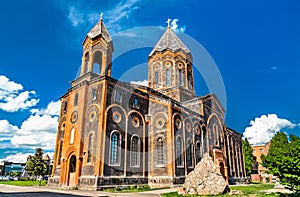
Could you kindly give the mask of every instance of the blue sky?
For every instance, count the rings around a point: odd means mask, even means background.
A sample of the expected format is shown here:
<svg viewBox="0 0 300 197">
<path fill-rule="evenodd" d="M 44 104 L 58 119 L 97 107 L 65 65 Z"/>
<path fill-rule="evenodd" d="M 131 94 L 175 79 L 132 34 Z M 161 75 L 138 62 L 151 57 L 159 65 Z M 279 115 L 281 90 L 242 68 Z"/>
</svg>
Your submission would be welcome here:
<svg viewBox="0 0 300 197">
<path fill-rule="evenodd" d="M 252 139 L 252 143 L 262 143 L 269 139 L 279 130 L 299 135 L 300 111 L 300 89 L 299 84 L 300 62 L 299 58 L 300 54 L 300 2 L 296 0 L 282 1 L 271 0 L 263 1 L 229 1 L 167 0 L 156 1 L 144 0 L 123 0 L 115 1 L 111 0 L 73 1 L 3 0 L 0 7 L 0 60 L 0 159 L 18 160 L 28 153 L 32 153 L 37 146 L 43 147 L 49 154 L 53 153 L 56 126 L 59 102 L 57 102 L 60 96 L 65 93 L 70 86 L 69 82 L 74 79 L 81 63 L 82 49 L 81 43 L 88 32 L 99 19 L 99 13 L 104 12 L 103 20 L 113 38 L 118 33 L 131 28 L 148 26 L 167 27 L 165 22 L 168 18 L 177 19 L 174 29 L 180 37 L 180 28 L 187 35 L 199 42 L 206 50 L 214 61 L 222 77 L 226 92 L 226 125 L 241 133 L 245 131 L 245 136 Z M 113 76 L 117 78 L 133 66 L 147 62 L 147 55 L 152 51 L 150 47 L 131 51 L 121 56 L 113 62 Z M 203 95 L 209 93 L 208 89 L 201 75 L 196 73 L 195 80 L 197 95 Z M 131 75 L 133 81 L 146 79 L 144 75 L 138 76 Z M 153 42 L 157 42 L 159 37 L 153 36 Z M 211 65 L 200 65 L 209 70 Z M 128 35 L 128 39 L 135 38 Z M 152 38 L 150 34 L 146 38 Z"/>
</svg>

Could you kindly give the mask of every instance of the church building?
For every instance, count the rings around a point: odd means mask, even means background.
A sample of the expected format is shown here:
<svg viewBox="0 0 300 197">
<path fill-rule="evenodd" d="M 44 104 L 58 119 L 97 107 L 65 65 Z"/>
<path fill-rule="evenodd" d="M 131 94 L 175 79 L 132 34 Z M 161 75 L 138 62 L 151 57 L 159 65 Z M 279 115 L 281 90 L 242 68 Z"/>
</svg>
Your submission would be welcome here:
<svg viewBox="0 0 300 197">
<path fill-rule="evenodd" d="M 96 190 L 111 187 L 135 185 L 148 185 L 153 188 L 170 187 L 183 184 L 188 173 L 192 171 L 205 153 L 209 153 L 215 163 L 220 167 L 220 171 L 229 184 L 245 180 L 245 173 L 241 134 L 227 127 L 224 118 L 225 111 L 215 94 L 200 96 L 195 95 L 194 87 L 193 58 L 191 52 L 168 26 L 166 30 L 148 57 L 148 86 L 142 86 L 116 80 L 111 76 L 112 62 L 112 55 L 114 51 L 113 41 L 101 17 L 98 23 L 92 28 L 83 41 L 83 49 L 80 75 L 71 83 L 71 87 L 61 98 L 61 109 L 57 134 L 52 175 L 47 182 L 50 186 L 73 187 Z"/>
</svg>

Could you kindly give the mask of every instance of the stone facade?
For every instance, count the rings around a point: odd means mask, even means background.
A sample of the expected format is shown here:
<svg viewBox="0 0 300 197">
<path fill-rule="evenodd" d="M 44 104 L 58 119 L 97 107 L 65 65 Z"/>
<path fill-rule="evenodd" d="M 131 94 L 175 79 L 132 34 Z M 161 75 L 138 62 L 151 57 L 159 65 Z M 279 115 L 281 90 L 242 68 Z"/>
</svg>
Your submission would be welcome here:
<svg viewBox="0 0 300 197">
<path fill-rule="evenodd" d="M 153 187 L 163 187 L 183 184 L 186 175 L 193 170 L 205 153 L 209 153 L 216 165 L 220 166 L 221 172 L 227 181 L 231 176 L 238 178 L 245 176 L 242 154 L 235 151 L 241 151 L 241 135 L 232 130 L 227 128 L 224 122 L 224 110 L 215 95 L 211 94 L 200 97 L 195 95 L 191 53 L 169 27 L 150 54 L 148 59 L 149 63 L 149 87 L 135 85 L 117 80 L 111 77 L 111 59 L 113 51 L 113 42 L 101 19 L 86 37 L 83 43 L 82 67 L 80 76 L 71 83 L 72 87 L 61 98 L 62 104 L 57 136 L 52 177 L 49 180 L 49 185 L 68 186 L 77 186 L 83 189 L 99 189 L 109 187 L 135 185 L 149 185 Z M 231 173 L 228 161 L 234 162 L 239 173 Z M 229 146 L 227 140 L 234 144 Z M 229 155 L 227 151 L 233 151 Z"/>
</svg>

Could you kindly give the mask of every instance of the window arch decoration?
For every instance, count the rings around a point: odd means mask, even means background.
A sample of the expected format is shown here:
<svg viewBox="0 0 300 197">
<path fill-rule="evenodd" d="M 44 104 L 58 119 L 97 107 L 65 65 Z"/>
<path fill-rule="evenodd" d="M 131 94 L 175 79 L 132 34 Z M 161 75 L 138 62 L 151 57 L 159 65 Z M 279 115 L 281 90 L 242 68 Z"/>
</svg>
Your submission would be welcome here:
<svg viewBox="0 0 300 197">
<path fill-rule="evenodd" d="M 131 137 L 130 154 L 130 166 L 133 167 L 139 167 L 140 165 L 140 137 L 138 135 L 134 135 Z"/>
<path fill-rule="evenodd" d="M 115 130 L 111 133 L 110 138 L 110 144 L 109 155 L 110 155 L 109 159 L 110 165 L 118 166 L 120 165 L 121 153 L 121 136 L 119 131 Z"/>
</svg>

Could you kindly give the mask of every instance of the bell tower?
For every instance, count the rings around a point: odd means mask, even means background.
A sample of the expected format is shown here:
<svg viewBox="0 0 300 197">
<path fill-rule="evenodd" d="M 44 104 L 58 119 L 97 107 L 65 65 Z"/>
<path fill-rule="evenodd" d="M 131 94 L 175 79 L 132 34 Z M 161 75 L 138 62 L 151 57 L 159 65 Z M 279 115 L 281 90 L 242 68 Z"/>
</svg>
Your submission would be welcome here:
<svg viewBox="0 0 300 197">
<path fill-rule="evenodd" d="M 149 87 L 154 89 L 180 102 L 184 101 L 189 100 L 195 97 L 194 86 L 194 81 L 192 65 L 192 56 L 190 51 L 176 35 L 170 27 L 170 19 L 168 19 L 168 25 L 167 29 L 154 48 L 149 55 L 148 60 L 148 83 Z"/>
<path fill-rule="evenodd" d="M 103 14 L 101 12 L 99 22 L 91 29 L 85 38 L 83 42 L 83 51 L 81 68 L 80 77 L 90 72 L 95 73 L 101 75 L 106 75 L 110 76 L 111 74 L 112 58 L 112 54 L 114 50 L 112 39 L 107 30 L 103 22 L 102 18 Z"/>
</svg>

